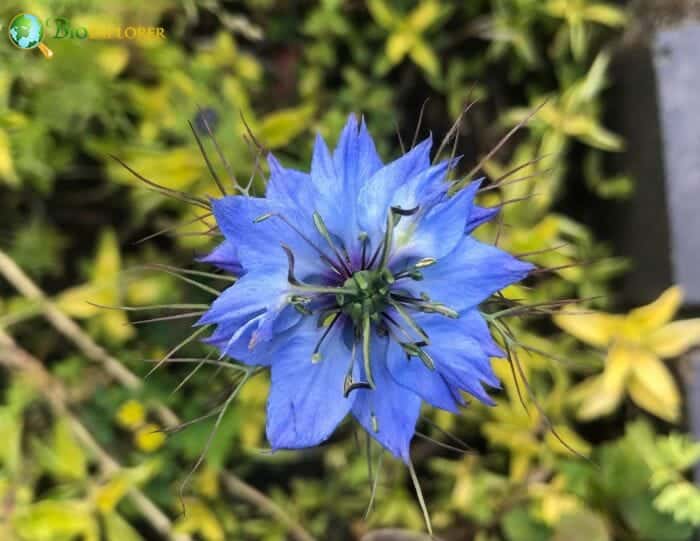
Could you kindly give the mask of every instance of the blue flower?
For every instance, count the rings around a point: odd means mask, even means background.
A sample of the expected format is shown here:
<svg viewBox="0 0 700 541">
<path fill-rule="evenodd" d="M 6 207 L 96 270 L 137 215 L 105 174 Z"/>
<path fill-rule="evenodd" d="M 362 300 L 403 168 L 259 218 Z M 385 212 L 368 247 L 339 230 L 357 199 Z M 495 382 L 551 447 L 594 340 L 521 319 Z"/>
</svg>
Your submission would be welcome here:
<svg viewBox="0 0 700 541">
<path fill-rule="evenodd" d="M 332 154 L 321 137 L 316 138 L 310 174 L 285 168 L 271 154 L 268 158 L 271 172 L 265 197 L 228 196 L 212 201 L 214 215 L 225 240 L 205 260 L 239 276 L 238 281 L 219 296 L 197 325 L 216 325 L 208 341 L 225 355 L 249 365 L 270 367 L 271 387 L 267 408 L 267 436 L 273 449 L 304 448 L 322 443 L 350 413 L 374 439 L 396 456 L 409 463 L 409 450 L 422 402 L 456 413 L 465 404 L 464 391 L 486 404 L 493 404 L 483 386 L 499 387 L 488 358 L 501 355 L 478 306 L 501 288 L 525 278 L 533 266 L 469 236 L 474 228 L 495 216 L 497 209 L 481 208 L 473 202 L 480 183 L 475 182 L 451 196 L 446 175 L 455 162 L 430 163 L 430 137 L 396 160 L 384 165 L 364 124 L 351 115 Z"/>
</svg>

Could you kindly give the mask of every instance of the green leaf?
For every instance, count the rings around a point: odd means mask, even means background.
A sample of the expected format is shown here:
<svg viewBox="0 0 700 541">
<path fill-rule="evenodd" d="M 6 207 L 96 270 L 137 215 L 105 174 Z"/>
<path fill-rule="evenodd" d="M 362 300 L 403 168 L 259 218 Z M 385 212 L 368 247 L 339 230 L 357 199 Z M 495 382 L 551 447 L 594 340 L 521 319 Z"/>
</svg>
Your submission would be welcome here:
<svg viewBox="0 0 700 541">
<path fill-rule="evenodd" d="M 149 151 L 142 149 L 120 153 L 120 157 L 135 171 L 144 177 L 155 182 L 160 185 L 173 190 L 186 190 L 205 174 L 206 166 L 198 149 L 193 146 L 185 147 L 172 147 L 166 150 L 155 150 Z M 109 176 L 118 182 L 142 188 L 146 187 L 144 183 L 138 179 L 120 164 L 112 160 L 108 164 Z"/>
<path fill-rule="evenodd" d="M 597 22 L 604 25 L 613 27 L 625 25 L 628 19 L 625 12 L 611 5 L 601 4 L 588 5 L 584 10 L 584 17 L 591 21 Z"/>
<path fill-rule="evenodd" d="M 423 0 L 409 15 L 407 19 L 407 26 L 414 32 L 418 34 L 423 32 L 440 19 L 444 11 L 439 2 L 432 0 Z"/>
<path fill-rule="evenodd" d="M 103 513 L 103 518 L 106 537 L 106 541 L 142 541 L 143 538 L 140 535 L 133 527 L 116 512 Z"/>
<path fill-rule="evenodd" d="M 174 527 L 174 531 L 181 533 L 197 533 L 206 541 L 224 541 L 225 535 L 222 527 L 216 515 L 202 501 L 192 498 L 188 498 L 185 502 L 187 513 L 178 520 Z"/>
<path fill-rule="evenodd" d="M 609 541 L 611 538 L 605 521 L 596 513 L 592 511 L 584 509 L 580 509 L 573 513 L 565 514 L 557 524 L 552 541 Z"/>
<path fill-rule="evenodd" d="M 294 108 L 279 110 L 264 117 L 256 136 L 260 138 L 262 144 L 272 149 L 287 145 L 292 140 L 308 128 L 315 112 L 315 107 L 311 104 Z"/>
<path fill-rule="evenodd" d="M 414 43 L 410 51 L 410 55 L 414 62 L 424 70 L 432 77 L 438 77 L 440 72 L 440 64 L 438 58 L 431 47 L 422 39 L 417 39 Z"/>
<path fill-rule="evenodd" d="M 386 45 L 386 56 L 392 65 L 399 63 L 412 48 L 416 42 L 418 36 L 408 31 L 400 31 L 392 34 L 388 39 Z"/>
<path fill-rule="evenodd" d="M 624 141 L 620 136 L 608 130 L 599 124 L 595 118 L 579 116 L 575 121 L 570 124 L 571 134 L 576 136 L 589 145 L 607 151 L 621 151 L 624 147 Z"/>
<path fill-rule="evenodd" d="M 385 29 L 391 29 L 398 23 L 400 19 L 397 15 L 387 4 L 384 0 L 368 0 L 367 5 L 370 13 L 376 22 Z"/>
<path fill-rule="evenodd" d="M 673 377 L 663 362 L 654 355 L 640 356 L 628 385 L 628 391 L 631 398 L 638 406 L 655 415 L 670 422 L 677 422 L 680 416 L 681 402 L 681 395 Z"/>
<path fill-rule="evenodd" d="M 39 219 L 35 218 L 19 227 L 13 239 L 10 255 L 21 268 L 36 277 L 40 277 L 44 275 L 60 276 L 64 269 L 63 258 L 63 252 L 67 244 L 66 239 L 57 229 Z"/>
<path fill-rule="evenodd" d="M 92 496 L 94 503 L 98 510 L 104 513 L 110 512 L 116 508 L 122 498 L 126 495 L 128 491 L 143 484 L 153 477 L 157 472 L 159 468 L 158 462 L 154 461 L 142 462 L 138 467 L 119 470 L 105 483 L 95 490 Z"/>
<path fill-rule="evenodd" d="M 585 24 L 581 21 L 570 24 L 569 27 L 571 46 L 572 53 L 575 59 L 580 61 L 584 58 L 588 44 L 587 31 Z"/>
<path fill-rule="evenodd" d="M 45 469 L 57 478 L 63 480 L 78 480 L 85 479 L 87 475 L 87 458 L 85 453 L 74 437 L 67 420 L 63 418 L 59 418 L 54 425 L 52 437 L 47 446 L 35 439 L 34 446 L 38 461 Z"/>
<path fill-rule="evenodd" d="M 0 448 L 0 463 L 5 471 L 14 474 L 19 473 L 19 468 L 21 460 L 21 444 L 23 425 L 21 417 L 15 415 L 10 407 L 0 407 L 0 441 L 4 442 Z"/>
<path fill-rule="evenodd" d="M 604 87 L 607 81 L 606 75 L 611 59 L 610 53 L 604 51 L 597 55 L 583 81 L 576 91 L 576 98 L 579 103 L 584 103 L 589 102 L 595 98 Z"/>
<path fill-rule="evenodd" d="M 9 135 L 2 129 L 0 129 L 0 182 L 3 182 L 11 186 L 17 187 L 20 183 L 19 179 L 14 168 Z"/>
<path fill-rule="evenodd" d="M 688 523 L 696 527 L 700 526 L 700 489 L 693 484 L 685 480 L 667 485 L 654 500 L 654 506 L 660 511 L 672 515 L 677 522 L 684 523 Z"/>
<path fill-rule="evenodd" d="M 538 521 L 528 513 L 527 509 L 523 507 L 517 507 L 507 512 L 503 517 L 502 522 L 503 531 L 507 541 L 539 541 L 550 538 L 551 534 L 551 530 L 544 524 Z"/>
<path fill-rule="evenodd" d="M 652 503 L 652 498 L 647 494 L 642 493 L 636 495 L 621 502 L 621 508 L 622 516 L 641 541 L 685 541 L 691 539 L 694 529 L 691 524 L 675 522 L 670 515 L 657 510 Z"/>
<path fill-rule="evenodd" d="M 19 536 L 28 541 L 45 541 L 70 540 L 78 536 L 82 536 L 82 541 L 99 541 L 99 528 L 88 504 L 77 500 L 46 500 L 32 504 L 15 515 L 14 522 L 15 529 Z"/>
</svg>

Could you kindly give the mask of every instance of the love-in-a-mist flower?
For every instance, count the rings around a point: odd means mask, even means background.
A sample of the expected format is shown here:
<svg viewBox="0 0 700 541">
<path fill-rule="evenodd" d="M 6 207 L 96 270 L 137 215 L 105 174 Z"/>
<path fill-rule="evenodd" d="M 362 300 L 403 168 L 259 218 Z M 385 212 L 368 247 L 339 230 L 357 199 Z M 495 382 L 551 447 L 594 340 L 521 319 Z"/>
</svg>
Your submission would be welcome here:
<svg viewBox="0 0 700 541">
<path fill-rule="evenodd" d="M 500 386 L 490 366 L 490 356 L 502 356 L 479 309 L 480 303 L 502 288 L 525 277 L 533 266 L 471 237 L 472 230 L 498 212 L 473 203 L 480 182 L 474 182 L 450 196 L 447 174 L 454 160 L 431 165 L 429 137 L 396 160 L 384 165 L 364 124 L 351 115 L 332 154 L 321 137 L 316 138 L 310 174 L 286 168 L 270 154 L 270 175 L 265 197 L 227 196 L 212 201 L 213 214 L 225 240 L 205 260 L 239 276 L 237 282 L 220 295 L 197 324 L 217 326 L 208 340 L 224 355 L 248 365 L 271 367 L 271 385 L 267 408 L 267 437 L 273 449 L 305 448 L 324 442 L 347 415 L 354 417 L 374 439 L 396 456 L 409 463 L 409 450 L 422 402 L 456 413 L 466 403 L 463 391 L 488 404 L 493 404 L 483 385 Z"/>
</svg>

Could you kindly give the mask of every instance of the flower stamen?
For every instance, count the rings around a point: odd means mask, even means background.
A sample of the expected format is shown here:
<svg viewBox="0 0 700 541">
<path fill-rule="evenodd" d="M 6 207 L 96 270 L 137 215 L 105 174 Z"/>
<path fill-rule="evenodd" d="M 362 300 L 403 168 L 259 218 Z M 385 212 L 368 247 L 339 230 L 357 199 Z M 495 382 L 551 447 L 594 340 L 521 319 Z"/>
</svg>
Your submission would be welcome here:
<svg viewBox="0 0 700 541">
<path fill-rule="evenodd" d="M 336 257 L 341 266 L 349 277 L 352 273 L 345 260 L 334 243 L 328 230 L 321 216 L 318 212 L 313 212 L 313 218 L 314 224 L 317 230 L 326 241 Z"/>
<path fill-rule="evenodd" d="M 345 274 L 345 269 L 337 267 L 335 262 L 317 245 L 306 235 L 282 214 L 275 212 L 266 213 L 253 220 L 254 223 L 259 223 L 273 217 L 277 217 L 281 220 L 306 242 L 310 246 L 319 253 L 321 260 L 325 263 L 337 274 L 344 277 L 349 276 Z"/>
<path fill-rule="evenodd" d="M 320 352 L 321 345 L 328 335 L 338 320 L 341 314 L 342 313 L 338 311 L 332 319 L 318 341 L 313 351 L 312 356 L 312 363 L 319 363 L 322 359 Z"/>
<path fill-rule="evenodd" d="M 361 381 L 354 381 L 352 375 L 353 370 L 356 357 L 357 343 L 357 338 L 353 342 L 351 353 L 351 358 L 349 368 L 344 380 L 344 397 L 347 398 L 352 391 L 360 389 L 371 389 L 369 383 Z"/>
<path fill-rule="evenodd" d="M 365 373 L 369 387 L 374 390 L 376 387 L 372 374 L 371 366 L 370 347 L 371 334 L 370 315 L 367 311 L 363 314 L 362 325 L 362 343 L 364 366 Z"/>
</svg>

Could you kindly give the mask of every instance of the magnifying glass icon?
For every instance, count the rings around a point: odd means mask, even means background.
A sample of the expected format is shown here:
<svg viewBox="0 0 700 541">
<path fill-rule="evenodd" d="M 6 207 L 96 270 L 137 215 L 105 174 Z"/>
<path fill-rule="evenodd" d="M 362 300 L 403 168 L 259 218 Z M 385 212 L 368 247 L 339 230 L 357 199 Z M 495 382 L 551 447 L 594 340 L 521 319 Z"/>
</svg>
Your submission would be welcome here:
<svg viewBox="0 0 700 541">
<path fill-rule="evenodd" d="M 34 15 L 27 13 L 20 13 L 11 19 L 8 29 L 8 35 L 10 40 L 17 48 L 25 50 L 38 48 L 46 58 L 51 58 L 54 54 L 52 50 L 45 45 L 42 41 L 44 36 L 44 28 L 39 18 Z"/>
</svg>

